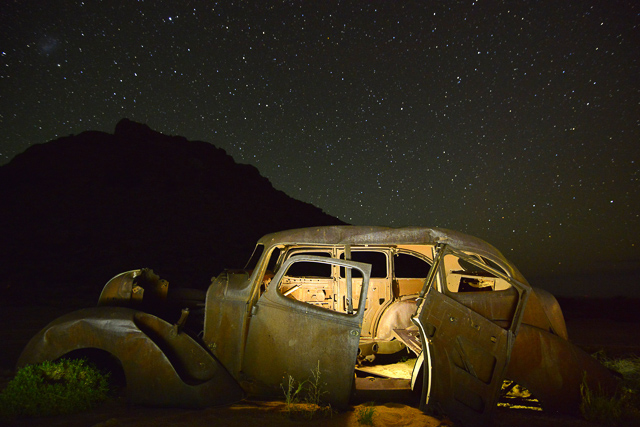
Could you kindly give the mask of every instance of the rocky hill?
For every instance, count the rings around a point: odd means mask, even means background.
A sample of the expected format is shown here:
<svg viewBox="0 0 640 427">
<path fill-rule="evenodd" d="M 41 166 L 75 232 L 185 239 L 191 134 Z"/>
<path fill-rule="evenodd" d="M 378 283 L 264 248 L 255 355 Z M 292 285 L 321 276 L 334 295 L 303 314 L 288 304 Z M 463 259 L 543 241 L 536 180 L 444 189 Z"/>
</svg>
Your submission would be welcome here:
<svg viewBox="0 0 640 427">
<path fill-rule="evenodd" d="M 114 134 L 90 131 L 31 147 L 0 168 L 0 225 L 2 232 L 0 251 L 0 292 L 7 298 L 29 299 L 74 294 L 96 298 L 104 283 L 117 273 L 141 267 L 150 267 L 173 285 L 205 288 L 212 277 L 225 268 L 240 268 L 248 258 L 257 239 L 266 233 L 291 228 L 344 223 L 312 205 L 296 200 L 277 190 L 253 166 L 238 164 L 223 150 L 207 142 L 189 141 L 182 137 L 162 135 L 141 124 L 124 119 L 117 124 Z"/>
</svg>

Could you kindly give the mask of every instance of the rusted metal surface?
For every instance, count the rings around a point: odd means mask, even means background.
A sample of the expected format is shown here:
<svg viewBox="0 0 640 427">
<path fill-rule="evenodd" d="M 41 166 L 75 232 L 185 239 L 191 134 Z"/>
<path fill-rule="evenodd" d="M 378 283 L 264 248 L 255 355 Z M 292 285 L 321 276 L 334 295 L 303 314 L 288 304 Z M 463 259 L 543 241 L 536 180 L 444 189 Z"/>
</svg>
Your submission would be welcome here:
<svg viewBox="0 0 640 427">
<path fill-rule="evenodd" d="M 502 267 L 508 269 L 510 274 L 517 280 L 526 282 L 526 280 L 514 265 L 509 262 L 496 248 L 479 238 L 455 231 L 440 228 L 418 227 L 406 227 L 398 228 L 367 226 L 325 226 L 290 230 L 269 234 L 260 239 L 258 243 L 268 247 L 278 244 L 300 244 L 351 245 L 397 245 L 402 244 L 413 245 L 435 245 L 439 243 L 445 243 L 454 248 L 464 251 L 470 251 L 480 255 L 487 256 Z"/>
<path fill-rule="evenodd" d="M 545 411 L 570 414 L 578 414 L 581 401 L 580 387 L 585 377 L 590 390 L 602 390 L 605 394 L 614 395 L 619 385 L 619 379 L 595 359 L 574 345 L 559 333 L 567 333 L 562 314 L 556 301 L 554 308 L 546 312 L 541 308 L 543 303 L 536 303 L 536 291 L 529 300 L 509 357 L 506 371 L 502 376 L 528 389 L 540 402 Z M 437 400 L 451 401 L 454 385 L 462 383 L 459 378 L 448 383 L 453 372 L 464 377 L 471 373 L 473 378 L 477 376 L 475 365 L 469 357 L 473 352 L 467 351 L 457 342 L 464 333 L 460 330 L 440 331 L 440 340 L 428 335 L 435 334 L 437 329 L 433 322 L 425 321 L 425 330 L 429 343 L 432 369 L 438 365 L 437 357 L 454 355 L 455 361 L 449 371 L 436 370 L 432 374 L 435 382 L 432 396 Z M 447 303 L 440 301 L 448 297 L 438 293 L 430 305 L 440 310 L 447 308 L 453 301 L 466 303 L 473 308 L 473 312 L 483 313 L 487 319 L 493 319 L 496 324 L 507 327 L 510 322 L 505 322 L 501 310 L 493 311 L 484 305 L 481 298 L 473 304 L 468 299 L 457 296 Z M 447 318 L 452 324 L 460 322 L 452 308 L 439 312 L 439 324 L 451 327 L 447 322 Z M 422 349 L 422 343 L 412 339 L 412 335 L 404 330 L 395 332 L 403 336 L 403 341 L 414 344 L 414 349 L 418 354 Z M 462 425 L 481 425 L 485 423 L 474 412 L 470 411 L 470 420 Z M 476 396 L 472 398 L 467 397 L 471 404 L 483 401 Z M 472 388 L 465 385 L 468 394 L 473 395 Z M 461 412 L 459 408 L 454 413 L 462 419 Z M 444 380 L 444 390 L 438 390 Z M 469 324 L 478 324 L 473 321 L 467 320 Z M 470 315 L 463 311 L 463 317 Z M 542 298 L 549 298 L 549 293 Z"/>
<path fill-rule="evenodd" d="M 440 244 L 436 248 L 433 268 L 420 295 L 420 304 L 413 321 L 419 327 L 425 364 L 422 404 L 425 409 L 436 407 L 445 412 L 448 416 L 466 426 L 483 426 L 489 424 L 505 376 L 527 388 L 542 401 L 543 407 L 554 411 L 577 412 L 580 401 L 580 387 L 584 374 L 589 380 L 591 386 L 613 393 L 617 381 L 603 366 L 567 341 L 564 320 L 556 300 L 548 293 L 534 290 L 527 284 L 506 276 L 497 270 L 453 248 Z M 452 292 L 450 276 L 466 278 L 451 265 L 463 265 L 470 264 L 468 276 L 475 267 L 483 277 L 478 280 L 492 284 L 501 278 L 513 286 L 499 291 Z"/>
<path fill-rule="evenodd" d="M 393 302 L 384 312 L 379 321 L 377 327 L 377 338 L 384 340 L 392 338 L 394 329 L 403 329 L 412 326 L 411 317 L 415 312 L 417 307 L 417 301 L 413 298 Z"/>
<path fill-rule="evenodd" d="M 581 403 L 580 386 L 585 375 L 588 387 L 592 390 L 602 390 L 605 394 L 614 395 L 619 383 L 616 377 L 595 359 L 568 341 L 558 336 L 538 328 L 523 324 L 514 344 L 506 377 L 527 388 L 540 400 L 544 410 L 555 412 L 577 414 Z"/>
<path fill-rule="evenodd" d="M 514 287 L 503 291 L 468 293 L 453 293 L 449 295 L 457 301 L 496 323 L 508 328 L 513 317 L 513 312 L 518 295 Z M 563 315 L 559 305 L 554 297 L 543 290 L 532 288 L 523 313 L 522 323 L 530 325 L 555 334 L 567 340 L 567 331 Z"/>
<path fill-rule="evenodd" d="M 400 228 L 337 226 L 291 230 L 263 236 L 247 271 L 226 271 L 212 281 L 205 298 L 187 290 L 172 294 L 192 297 L 175 301 L 166 282 L 147 269 L 128 271 L 111 279 L 105 286 L 96 308 L 77 311 L 52 322 L 31 341 L 19 359 L 19 366 L 57 358 L 76 350 L 96 348 L 110 353 L 121 362 L 127 381 L 126 393 L 132 401 L 145 404 L 199 407 L 232 403 L 244 395 L 282 397 L 282 381 L 289 375 L 301 383 L 319 372 L 325 400 L 337 407 L 345 407 L 354 392 L 358 397 L 376 392 L 422 393 L 421 406 L 425 409 L 439 408 L 466 426 L 488 424 L 505 377 L 529 388 L 548 410 L 574 413 L 579 404 L 582 376 L 585 371 L 590 387 L 613 391 L 618 383 L 608 371 L 569 342 L 562 312 L 553 295 L 531 287 L 517 269 L 497 249 L 480 239 L 454 231 L 421 227 Z M 378 355 L 409 354 L 409 350 L 419 355 L 411 381 L 399 378 L 353 378 L 357 374 L 374 372 L 363 364 L 375 362 Z M 327 274 L 286 275 L 296 262 L 330 267 Z M 394 268 L 402 257 L 411 258 L 417 272 L 400 276 Z M 368 253 L 383 261 L 354 262 L 350 258 Z M 203 341 L 193 339 L 184 331 L 194 324 Z M 195 323 L 188 307 L 204 311 Z"/>
<path fill-rule="evenodd" d="M 242 370 L 243 386 L 254 394 L 266 396 L 280 396 L 283 376 L 290 375 L 298 381 L 302 381 L 312 378 L 312 370 L 318 368 L 321 373 L 321 383 L 325 385 L 326 399 L 333 407 L 346 408 L 351 393 L 360 334 L 360 326 L 362 322 L 370 274 L 370 265 L 341 260 L 308 256 L 301 256 L 290 259 L 276 275 L 263 296 L 258 302 L 252 316 Z M 296 258 L 300 261 L 309 260 L 320 263 L 326 263 L 358 269 L 364 278 L 357 310 L 352 314 L 334 312 L 285 297 L 278 290 L 278 285 L 291 262 Z"/>
<path fill-rule="evenodd" d="M 424 341 L 428 340 L 428 362 L 431 368 L 431 373 L 425 380 L 425 404 L 434 407 L 440 407 L 449 417 L 466 425 L 488 425 L 496 405 L 510 353 L 511 330 L 502 328 L 432 287 L 429 291 L 421 308 L 417 321 L 422 329 Z"/>
<path fill-rule="evenodd" d="M 252 307 L 248 302 L 251 298 L 253 290 L 245 285 L 248 283 L 248 275 L 244 273 L 232 274 L 228 272 L 224 272 L 214 280 L 207 293 L 203 339 L 216 358 L 237 378 L 241 368 L 247 329 Z"/>
<path fill-rule="evenodd" d="M 142 270 L 131 270 L 133 271 L 124 272 L 117 275 L 108 281 L 103 288 L 98 301 L 98 306 L 103 305 L 110 305 L 129 306 L 133 297 L 133 285 L 135 278 L 139 276 Z"/>
<path fill-rule="evenodd" d="M 120 361 L 126 378 L 126 394 L 128 399 L 135 403 L 187 407 L 201 407 L 228 404 L 241 400 L 244 393 L 237 383 L 212 355 L 185 333 L 174 333 L 172 325 L 154 316 L 127 308 L 115 307 L 98 307 L 73 312 L 52 322 L 30 341 L 20 357 L 17 366 L 19 367 L 48 360 L 55 360 L 74 350 L 97 349 L 108 352 Z"/>
<path fill-rule="evenodd" d="M 134 270 L 122 273 L 109 280 L 105 286 L 104 286 L 98 301 L 98 306 L 114 306 L 137 307 L 144 306 L 149 307 L 153 307 L 166 300 L 169 286 L 168 282 L 162 279 L 150 269 L 144 268 L 145 269 Z"/>
</svg>

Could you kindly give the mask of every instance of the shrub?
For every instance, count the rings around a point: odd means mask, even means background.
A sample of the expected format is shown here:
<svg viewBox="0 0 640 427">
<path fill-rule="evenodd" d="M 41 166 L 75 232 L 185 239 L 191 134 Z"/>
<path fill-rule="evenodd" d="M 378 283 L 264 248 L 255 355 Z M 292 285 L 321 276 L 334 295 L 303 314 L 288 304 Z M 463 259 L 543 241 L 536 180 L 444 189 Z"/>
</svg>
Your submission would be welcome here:
<svg viewBox="0 0 640 427">
<path fill-rule="evenodd" d="M 84 359 L 61 359 L 54 362 L 46 361 L 40 364 L 28 365 L 20 369 L 0 395 L 0 414 L 6 417 L 19 415 L 38 416 L 43 416 L 74 413 L 89 409 L 107 398 L 109 388 L 107 380 L 109 376 L 102 373 Z"/>
<path fill-rule="evenodd" d="M 603 358 L 601 361 L 606 367 L 619 373 L 623 377 L 622 385 L 624 390 L 628 391 L 629 397 L 637 407 L 640 403 L 639 394 L 640 396 L 640 357 L 634 357 L 615 359 L 611 359 Z"/>
<path fill-rule="evenodd" d="M 356 415 L 358 423 L 364 425 L 373 425 L 373 418 L 375 414 L 375 408 L 373 402 L 367 403 L 356 411 Z"/>
<path fill-rule="evenodd" d="M 580 412 L 586 420 L 592 421 L 606 425 L 617 425 L 620 421 L 622 417 L 624 405 L 624 399 L 618 396 L 609 396 L 605 394 L 600 390 L 596 391 L 591 390 L 586 384 L 586 374 L 580 387 L 582 399 L 580 407 Z"/>
<path fill-rule="evenodd" d="M 621 386 L 615 396 L 607 396 L 599 390 L 591 390 L 586 386 L 586 376 L 581 386 L 582 400 L 580 410 L 585 419 L 607 425 L 640 424 L 640 357 L 635 357 L 619 359 L 610 359 L 599 353 L 593 355 L 606 367 L 619 373 L 622 377 Z"/>
</svg>

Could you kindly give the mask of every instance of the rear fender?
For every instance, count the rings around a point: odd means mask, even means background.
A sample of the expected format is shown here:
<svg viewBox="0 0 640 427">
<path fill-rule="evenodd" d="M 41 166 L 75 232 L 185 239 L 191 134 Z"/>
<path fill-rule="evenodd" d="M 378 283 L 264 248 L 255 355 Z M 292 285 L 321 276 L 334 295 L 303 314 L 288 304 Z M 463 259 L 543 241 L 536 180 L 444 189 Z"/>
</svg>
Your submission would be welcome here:
<svg viewBox="0 0 640 427">
<path fill-rule="evenodd" d="M 223 405 L 237 402 L 243 398 L 243 391 L 235 380 L 221 364 L 207 350 L 188 335 L 160 318 L 146 313 L 123 307 L 96 307 L 72 312 L 53 321 L 31 339 L 19 358 L 17 367 L 57 359 L 72 351 L 86 349 L 98 349 L 106 351 L 117 358 L 121 363 L 127 383 L 125 393 L 128 399 L 134 403 L 186 407 L 201 407 Z"/>
<path fill-rule="evenodd" d="M 515 342 L 505 377 L 527 388 L 541 403 L 543 408 L 550 411 L 564 413 L 577 413 L 581 402 L 580 388 L 584 378 L 590 390 L 601 391 L 607 395 L 614 396 L 620 381 L 606 368 L 595 359 L 568 341 L 559 336 L 533 326 L 522 324 Z"/>
</svg>

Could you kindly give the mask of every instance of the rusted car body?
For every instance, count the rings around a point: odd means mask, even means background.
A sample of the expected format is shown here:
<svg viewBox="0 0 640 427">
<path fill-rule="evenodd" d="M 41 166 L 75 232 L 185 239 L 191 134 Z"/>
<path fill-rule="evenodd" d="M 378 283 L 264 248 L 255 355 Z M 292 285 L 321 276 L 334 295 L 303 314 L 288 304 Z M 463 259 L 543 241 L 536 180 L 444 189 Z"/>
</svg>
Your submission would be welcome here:
<svg viewBox="0 0 640 427">
<path fill-rule="evenodd" d="M 145 269 L 121 273 L 106 284 L 96 307 L 78 311 L 53 321 L 31 340 L 18 361 L 18 367 L 89 350 L 116 358 L 124 373 L 127 397 L 138 403 L 197 407 L 227 404 L 248 397 L 282 397 L 281 383 L 287 374 L 300 381 L 309 378 L 313 369 L 320 368 L 326 401 L 337 407 L 345 407 L 352 397 L 372 393 L 415 393 L 423 410 L 436 409 L 467 426 L 487 424 L 501 394 L 502 380 L 509 379 L 529 389 L 541 402 L 544 409 L 571 413 L 578 409 L 583 378 L 593 387 L 613 391 L 617 380 L 594 359 L 569 343 L 561 309 L 552 294 L 531 287 L 518 270 L 496 249 L 480 239 L 444 229 L 418 227 L 406 228 L 335 226 L 284 231 L 262 237 L 244 271 L 225 271 L 213 280 L 205 294 L 199 296 L 196 291 L 170 290 L 167 282 Z M 416 358 L 412 368 L 400 374 L 379 373 L 384 364 L 395 364 L 398 356 Z"/>
</svg>

